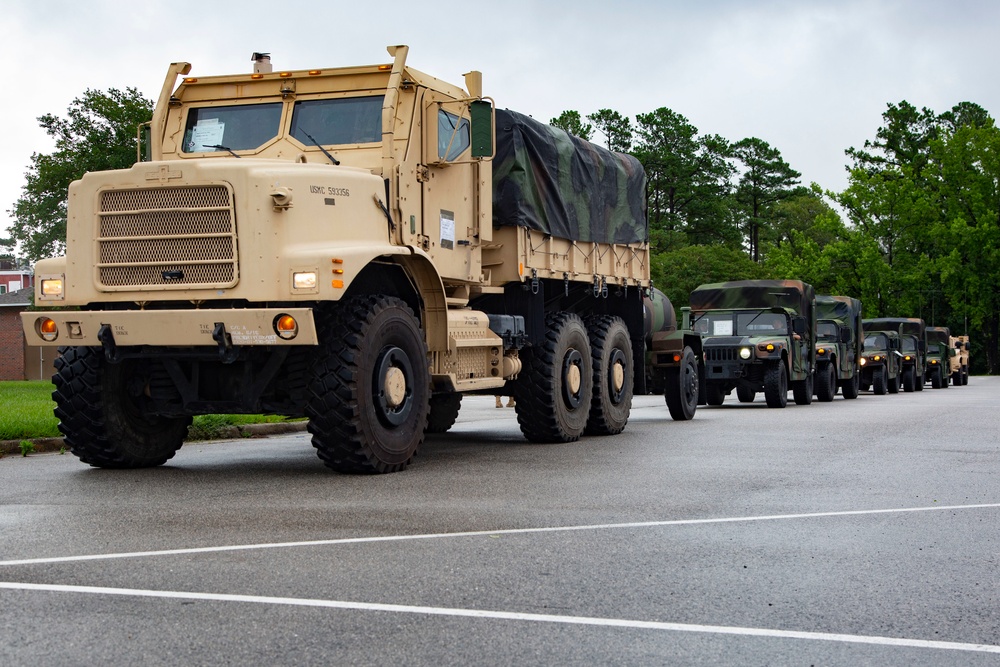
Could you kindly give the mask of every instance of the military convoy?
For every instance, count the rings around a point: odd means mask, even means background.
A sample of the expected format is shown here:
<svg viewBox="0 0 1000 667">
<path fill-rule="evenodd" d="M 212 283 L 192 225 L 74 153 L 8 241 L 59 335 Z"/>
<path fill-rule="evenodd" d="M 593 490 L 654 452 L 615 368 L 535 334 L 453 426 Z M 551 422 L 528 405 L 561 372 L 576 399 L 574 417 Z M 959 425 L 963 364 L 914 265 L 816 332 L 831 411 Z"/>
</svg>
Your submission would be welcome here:
<svg viewBox="0 0 1000 667">
<path fill-rule="evenodd" d="M 926 326 L 924 320 L 917 318 L 874 318 L 865 320 L 865 326 L 873 330 L 891 330 L 899 333 L 901 362 L 901 387 L 905 392 L 923 391 L 926 363 Z"/>
<path fill-rule="evenodd" d="M 56 411 L 68 448 L 87 464 L 113 469 L 162 465 L 180 448 L 193 414 L 268 413 L 308 417 L 312 443 L 327 466 L 342 472 L 381 473 L 405 469 L 429 432 L 447 431 L 456 420 L 464 393 L 514 394 L 520 429 L 530 442 L 573 441 L 586 434 L 617 434 L 628 421 L 633 394 L 646 392 L 644 300 L 650 289 L 644 170 L 635 158 L 606 150 L 514 112 L 494 109 L 477 71 L 466 74 L 464 90 L 409 67 L 406 46 L 394 46 L 389 64 L 276 72 L 260 53 L 253 74 L 191 77 L 189 63 L 171 64 L 144 140 L 148 157 L 130 169 L 87 174 L 70 186 L 66 255 L 36 264 L 36 311 L 23 314 L 24 331 L 33 343 L 62 347 L 54 380 Z M 655 363 L 673 417 L 690 419 L 698 402 L 697 336 L 672 324 L 655 334 Z M 811 370 L 811 360 L 789 350 L 795 381 Z M 786 314 L 786 324 L 810 332 L 809 325 Z"/>
<path fill-rule="evenodd" d="M 851 297 L 818 295 L 816 299 L 817 325 L 816 348 L 816 369 L 814 383 L 815 395 L 820 402 L 833 401 L 839 387 L 845 399 L 855 399 L 859 395 L 861 378 L 861 362 L 863 355 L 862 305 L 860 300 Z"/>
<path fill-rule="evenodd" d="M 768 407 L 783 408 L 787 403 L 787 393 L 790 386 L 796 404 L 807 405 L 812 401 L 816 351 L 814 346 L 816 326 L 815 297 L 813 287 L 800 281 L 747 280 L 701 285 L 690 294 L 690 308 L 685 309 L 683 329 L 691 328 L 702 337 L 703 358 L 701 369 L 703 391 L 699 402 L 720 406 L 735 388 L 739 402 L 753 402 L 757 393 L 763 391 Z"/>
<path fill-rule="evenodd" d="M 900 338 L 897 331 L 874 328 L 869 329 L 865 321 L 864 353 L 862 359 L 861 389 L 867 391 L 870 387 L 876 395 L 883 395 L 887 393 L 899 393 L 902 367 L 900 348 Z"/>
</svg>

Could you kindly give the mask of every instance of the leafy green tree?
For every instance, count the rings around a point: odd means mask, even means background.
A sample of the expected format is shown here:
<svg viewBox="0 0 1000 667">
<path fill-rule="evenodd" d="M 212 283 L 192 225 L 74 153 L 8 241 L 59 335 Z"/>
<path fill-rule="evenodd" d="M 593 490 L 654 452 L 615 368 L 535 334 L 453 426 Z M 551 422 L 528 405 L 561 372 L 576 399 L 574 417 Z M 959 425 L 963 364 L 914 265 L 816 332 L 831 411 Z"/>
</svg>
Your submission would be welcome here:
<svg viewBox="0 0 1000 667">
<path fill-rule="evenodd" d="M 17 242 L 26 256 L 33 260 L 60 254 L 65 246 L 68 185 L 86 172 L 130 167 L 136 160 L 137 126 L 151 119 L 153 103 L 131 87 L 123 91 L 113 88 L 106 91 L 88 90 L 70 104 L 65 119 L 49 113 L 38 118 L 39 123 L 55 141 L 55 151 L 49 154 L 33 153 L 21 195 L 8 213 L 13 219 L 11 230 L 13 240 Z"/>
<path fill-rule="evenodd" d="M 590 141 L 593 134 L 593 126 L 588 123 L 584 123 L 579 112 L 574 110 L 567 110 L 562 112 L 559 117 L 550 119 L 549 124 L 564 130 L 570 134 L 585 140 Z"/>
<path fill-rule="evenodd" d="M 742 250 L 718 245 L 696 245 L 676 249 L 663 253 L 655 253 L 651 259 L 651 275 L 655 286 L 667 295 L 678 314 L 680 308 L 689 304 L 690 293 L 702 284 L 734 280 L 762 279 L 770 277 L 765 267 L 751 261 Z"/>
<path fill-rule="evenodd" d="M 735 191 L 735 196 L 749 254 L 752 260 L 758 263 L 761 259 L 760 241 L 762 229 L 773 229 L 777 216 L 775 209 L 776 204 L 792 195 L 800 173 L 792 169 L 782 158 L 780 152 L 759 138 L 750 137 L 733 144 L 732 155 L 742 173 Z"/>
<path fill-rule="evenodd" d="M 616 111 L 609 109 L 601 109 L 593 114 L 589 114 L 587 118 L 605 138 L 607 149 L 617 152 L 626 153 L 632 149 L 634 131 L 630 120 Z"/>
</svg>

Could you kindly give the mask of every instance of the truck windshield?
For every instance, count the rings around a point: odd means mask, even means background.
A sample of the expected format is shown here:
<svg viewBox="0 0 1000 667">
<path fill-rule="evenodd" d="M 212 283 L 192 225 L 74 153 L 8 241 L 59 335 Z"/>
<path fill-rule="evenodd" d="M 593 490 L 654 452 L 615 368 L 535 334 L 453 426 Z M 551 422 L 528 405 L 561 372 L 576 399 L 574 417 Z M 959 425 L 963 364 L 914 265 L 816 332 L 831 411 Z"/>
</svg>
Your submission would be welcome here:
<svg viewBox="0 0 1000 667">
<path fill-rule="evenodd" d="M 887 350 L 888 348 L 887 338 L 884 334 L 878 333 L 876 334 L 870 334 L 865 337 L 864 344 L 865 350 Z"/>
<path fill-rule="evenodd" d="M 382 136 L 382 108 L 384 96 L 373 96 L 330 99 L 302 100 L 295 103 L 292 114 L 291 136 L 308 146 L 316 145 L 306 135 L 311 135 L 321 145 L 340 145 L 381 142 Z"/>
<path fill-rule="evenodd" d="M 817 323 L 817 336 L 820 341 L 837 341 L 839 332 L 836 322 L 822 321 Z"/>
<path fill-rule="evenodd" d="M 752 312 L 737 312 L 725 311 L 723 312 L 707 312 L 700 315 L 694 320 L 693 326 L 696 332 L 710 336 L 755 336 L 775 334 L 787 334 L 787 319 L 783 314 L 764 311 Z"/>
<path fill-rule="evenodd" d="M 183 141 L 182 150 L 187 153 L 251 150 L 256 149 L 279 134 L 282 108 L 282 102 L 251 104 L 191 108 L 188 112 Z"/>
<path fill-rule="evenodd" d="M 916 353 L 916 341 L 912 338 L 906 337 L 901 339 L 901 352 Z"/>
</svg>

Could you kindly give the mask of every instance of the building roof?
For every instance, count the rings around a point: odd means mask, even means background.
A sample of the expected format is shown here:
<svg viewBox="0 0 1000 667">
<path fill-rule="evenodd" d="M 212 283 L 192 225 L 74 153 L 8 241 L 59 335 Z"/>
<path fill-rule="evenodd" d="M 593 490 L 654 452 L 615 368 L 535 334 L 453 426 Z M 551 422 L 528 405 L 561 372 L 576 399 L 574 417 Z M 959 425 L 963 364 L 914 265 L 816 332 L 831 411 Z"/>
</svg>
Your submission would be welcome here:
<svg viewBox="0 0 1000 667">
<path fill-rule="evenodd" d="M 33 288 L 29 287 L 11 292 L 0 294 L 0 307 L 26 307 L 31 305 Z"/>
</svg>

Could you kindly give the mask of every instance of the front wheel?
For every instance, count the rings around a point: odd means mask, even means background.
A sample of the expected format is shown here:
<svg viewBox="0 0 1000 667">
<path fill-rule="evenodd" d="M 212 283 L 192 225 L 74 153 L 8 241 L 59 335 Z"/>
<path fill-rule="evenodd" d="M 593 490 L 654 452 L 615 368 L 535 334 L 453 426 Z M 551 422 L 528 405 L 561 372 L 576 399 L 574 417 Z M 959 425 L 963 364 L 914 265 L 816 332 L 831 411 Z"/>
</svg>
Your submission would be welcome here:
<svg viewBox="0 0 1000 667">
<path fill-rule="evenodd" d="M 86 464 L 103 468 L 141 468 L 159 466 L 171 458 L 181 446 L 191 421 L 191 417 L 161 417 L 149 414 L 146 396 L 149 385 L 148 364 L 131 360 L 116 364 L 107 363 L 102 348 L 80 347 L 60 348 L 60 355 L 55 362 L 54 390 L 52 397 L 56 404 L 55 415 L 60 421 L 58 425 L 71 452 Z"/>
<path fill-rule="evenodd" d="M 851 379 L 842 384 L 842 391 L 845 399 L 856 399 L 860 392 L 861 387 L 860 382 L 860 369 L 856 368 Z"/>
<path fill-rule="evenodd" d="M 693 352 L 690 347 L 685 347 L 679 367 L 668 369 L 666 373 L 665 399 L 668 410 L 672 418 L 679 421 L 689 420 L 694 417 L 698 403 L 699 389 L 699 378 L 697 361 Z"/>
<path fill-rule="evenodd" d="M 915 383 L 914 378 L 915 376 L 913 367 L 908 367 L 903 370 L 902 381 L 902 388 L 904 392 L 913 392 L 915 389 Z"/>
<path fill-rule="evenodd" d="M 805 379 L 793 382 L 792 389 L 794 402 L 798 405 L 807 405 L 811 404 L 813 395 L 813 374 L 809 373 Z"/>
<path fill-rule="evenodd" d="M 722 385 L 715 383 L 706 383 L 706 401 L 709 406 L 721 406 L 724 402 L 726 394 Z"/>
<path fill-rule="evenodd" d="M 787 404 L 787 399 L 788 381 L 784 362 L 780 360 L 775 363 L 770 364 L 765 371 L 764 384 L 764 392 L 767 406 L 771 408 L 784 408 Z"/>
<path fill-rule="evenodd" d="M 313 445 L 324 464 L 337 471 L 347 473 L 387 473 L 401 470 L 411 463 L 423 440 L 428 421 L 430 384 L 426 349 L 419 322 L 407 304 L 398 298 L 379 295 L 365 295 L 342 300 L 335 309 L 322 315 L 320 354 L 312 376 L 306 408 Z"/>
<path fill-rule="evenodd" d="M 900 378 L 897 373 L 897 376 L 888 380 L 887 387 L 888 385 L 888 392 L 891 394 L 897 394 L 900 389 Z"/>
<path fill-rule="evenodd" d="M 736 390 L 739 403 L 753 403 L 756 395 L 756 391 L 744 385 L 738 385 Z"/>
<path fill-rule="evenodd" d="M 593 383 L 591 346 L 585 325 L 579 316 L 565 311 L 547 315 L 545 338 L 540 345 L 527 348 L 522 371 L 513 385 L 517 417 L 522 433 L 530 442 L 569 442 L 578 440 L 585 430 L 590 413 Z"/>
<path fill-rule="evenodd" d="M 888 388 L 888 383 L 886 375 L 886 368 L 881 367 L 873 370 L 872 375 L 873 392 L 877 395 L 886 395 Z"/>
<path fill-rule="evenodd" d="M 610 316 L 594 316 L 587 318 L 586 323 L 592 351 L 593 382 L 590 412 L 585 432 L 591 435 L 614 435 L 623 431 L 629 418 L 632 401 L 634 380 L 632 347 L 628 330 L 621 318 Z"/>
<path fill-rule="evenodd" d="M 836 380 L 833 365 L 832 363 L 824 363 L 817 366 L 815 377 L 815 391 L 817 399 L 821 402 L 829 402 L 833 401 L 836 394 Z"/>
</svg>

